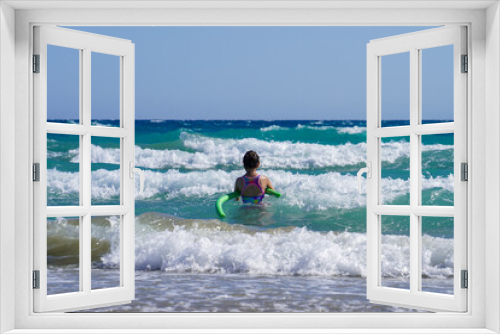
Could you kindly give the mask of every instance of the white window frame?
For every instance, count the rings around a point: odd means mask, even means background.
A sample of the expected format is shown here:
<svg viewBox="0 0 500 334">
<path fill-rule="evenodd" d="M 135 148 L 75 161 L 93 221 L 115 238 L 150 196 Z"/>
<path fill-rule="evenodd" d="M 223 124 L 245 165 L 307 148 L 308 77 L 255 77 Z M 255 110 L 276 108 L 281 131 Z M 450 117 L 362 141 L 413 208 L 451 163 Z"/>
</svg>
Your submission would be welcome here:
<svg viewBox="0 0 500 334">
<path fill-rule="evenodd" d="M 467 182 L 460 180 L 461 163 L 467 163 L 467 135 L 466 126 L 467 104 L 467 73 L 462 73 L 462 56 L 467 52 L 466 30 L 465 26 L 448 26 L 373 40 L 367 45 L 367 162 L 371 176 L 367 181 L 367 298 L 374 303 L 403 306 L 410 305 L 418 309 L 435 311 L 440 310 L 462 312 L 466 310 L 467 290 L 461 287 L 461 270 L 467 270 L 467 228 Z M 453 241 L 454 275 L 453 294 L 430 293 L 422 290 L 422 219 L 422 217 L 453 217 Z M 444 46 L 453 46 L 453 115 L 453 121 L 444 123 L 422 124 L 422 50 Z M 453 154 L 454 176 L 454 206 L 431 206 L 422 204 L 422 180 L 421 135 L 450 134 L 454 136 Z M 382 217 L 387 215 L 406 216 L 409 220 L 409 259 L 410 272 L 408 290 L 383 286 L 381 281 L 382 229 Z M 410 88 L 409 109 L 409 125 L 382 127 L 382 90 L 383 56 L 401 54 L 405 52 L 409 55 Z M 406 205 L 387 205 L 382 202 L 381 144 L 384 137 L 409 137 L 410 174 L 409 181 L 410 204 Z"/>
<path fill-rule="evenodd" d="M 300 332 L 333 333 L 348 329 L 350 333 L 416 333 L 409 328 L 419 328 L 421 333 L 492 333 L 500 331 L 500 283 L 499 279 L 500 209 L 500 176 L 498 170 L 500 160 L 499 111 L 500 69 L 500 14 L 497 1 L 439 1 L 427 2 L 407 1 L 389 2 L 379 1 L 361 2 L 334 1 L 330 2 L 237 2 L 232 4 L 213 1 L 201 3 L 154 2 L 81 2 L 10 1 L 0 4 L 0 89 L 1 96 L 0 109 L 0 240 L 0 294 L 0 331 L 15 329 L 15 333 L 38 333 L 37 328 L 68 333 L 87 327 L 89 333 L 101 333 L 108 329 L 122 329 L 117 332 L 144 333 L 146 328 L 161 329 L 165 332 L 181 332 L 180 328 L 193 329 L 187 332 L 250 332 L 299 332 L 293 328 L 301 328 Z M 470 199 L 468 211 L 469 230 L 468 251 L 469 284 L 467 313 L 403 314 L 119 314 L 34 314 L 31 285 L 33 218 L 31 171 L 33 121 L 32 116 L 32 77 L 30 71 L 33 24 L 62 25 L 200 25 L 209 26 L 232 25 L 286 25 L 423 25 L 464 24 L 468 26 L 470 65 L 468 103 L 470 112 L 468 121 L 470 176 L 468 195 Z M 10 198 L 12 190 L 3 185 L 15 186 L 15 199 Z M 127 6 L 142 9 L 123 9 Z M 11 142 L 15 134 L 15 147 Z M 9 5 L 18 8 L 15 12 Z M 15 74 L 12 69 L 15 61 Z"/>
<path fill-rule="evenodd" d="M 131 41 L 57 27 L 35 26 L 34 31 L 34 52 L 40 56 L 39 71 L 33 78 L 34 82 L 34 162 L 39 164 L 39 181 L 34 184 L 34 220 L 34 269 L 39 271 L 39 288 L 34 290 L 34 312 L 43 312 L 64 310 L 71 311 L 127 303 L 134 299 L 135 291 L 135 209 L 134 176 L 135 146 L 134 51 L 134 45 Z M 78 50 L 80 62 L 80 97 L 79 124 L 56 123 L 47 121 L 47 72 L 48 44 Z M 47 218 L 68 217 L 79 216 L 79 290 L 69 293 L 47 294 Z M 47 206 L 47 134 L 58 134 L 79 136 L 79 169 L 80 187 L 79 191 L 80 205 L 74 206 Z M 119 286 L 111 288 L 93 290 L 91 286 L 91 220 L 93 216 L 119 216 L 119 228 L 120 260 L 119 267 Z M 120 124 L 119 128 L 91 125 L 91 59 L 94 52 L 115 56 L 119 63 L 119 116 Z M 92 205 L 91 186 L 91 138 L 110 137 L 118 140 L 120 144 L 120 201 L 118 205 Z"/>
</svg>

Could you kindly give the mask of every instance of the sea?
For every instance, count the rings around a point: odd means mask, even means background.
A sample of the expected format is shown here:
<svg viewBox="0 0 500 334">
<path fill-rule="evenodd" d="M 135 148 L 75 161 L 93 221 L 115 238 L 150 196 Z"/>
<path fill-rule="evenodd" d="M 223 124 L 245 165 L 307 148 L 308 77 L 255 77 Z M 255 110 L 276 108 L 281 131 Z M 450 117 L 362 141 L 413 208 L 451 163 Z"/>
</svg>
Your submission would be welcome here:
<svg viewBox="0 0 500 334">
<path fill-rule="evenodd" d="M 358 193 L 356 174 L 366 163 L 366 122 L 354 120 L 247 121 L 243 120 L 136 120 L 136 166 L 145 171 L 144 193 L 140 195 L 136 184 L 135 252 L 136 296 L 130 304 L 88 310 L 84 312 L 414 312 L 418 310 L 372 304 L 366 297 L 366 195 Z M 453 295 L 453 217 L 423 217 L 422 222 L 422 290 Z M 79 269 L 79 217 L 48 218 L 48 294 L 78 291 Z M 422 186 L 421 202 L 425 205 L 453 206 L 453 134 L 421 136 Z M 79 136 L 47 134 L 48 205 L 79 205 Z M 92 289 L 120 286 L 120 217 L 92 217 Z M 382 216 L 381 285 L 409 289 L 409 216 Z M 92 140 L 92 205 L 115 205 L 120 203 L 120 139 L 95 136 Z M 381 195 L 384 204 L 409 205 L 409 136 L 383 139 L 380 145 L 382 164 Z M 266 196 L 262 205 L 245 205 L 233 200 L 225 203 L 226 218 L 220 220 L 215 210 L 215 202 L 220 196 L 233 191 L 236 178 L 244 174 L 242 159 L 247 150 L 255 150 L 261 158 L 259 173 L 267 176 L 282 197 Z M 93 125 L 118 127 L 119 120 L 96 120 Z M 408 121 L 383 121 L 382 126 L 408 125 Z M 57 122 L 77 122 L 70 120 L 50 120 Z"/>
</svg>

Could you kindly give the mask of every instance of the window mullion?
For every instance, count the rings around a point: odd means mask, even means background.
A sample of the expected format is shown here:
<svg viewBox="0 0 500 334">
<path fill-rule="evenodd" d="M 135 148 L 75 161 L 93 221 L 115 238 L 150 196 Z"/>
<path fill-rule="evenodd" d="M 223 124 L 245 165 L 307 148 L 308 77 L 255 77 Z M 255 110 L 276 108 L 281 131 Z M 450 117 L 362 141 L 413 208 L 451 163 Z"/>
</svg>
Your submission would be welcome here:
<svg viewBox="0 0 500 334">
<path fill-rule="evenodd" d="M 82 196 L 83 206 L 90 209 L 91 203 L 91 135 L 90 131 L 91 119 L 91 50 L 87 48 L 83 50 L 82 81 L 82 124 L 87 130 L 85 134 L 81 136 L 80 157 L 80 166 L 82 182 Z M 83 259 L 80 270 L 82 274 L 83 291 L 89 293 L 91 290 L 91 215 L 90 210 L 83 216 L 83 233 L 81 234 L 82 254 Z"/>
<path fill-rule="evenodd" d="M 86 232 L 84 227 L 85 225 L 85 221 L 84 216 L 79 216 L 79 291 L 86 291 L 87 288 L 85 283 L 87 279 L 86 275 L 87 273 L 84 269 L 88 260 L 85 255 L 88 252 L 84 237 Z M 84 120 L 84 107 L 87 107 L 87 103 L 84 100 L 84 88 L 84 62 L 86 58 L 86 53 L 84 56 L 84 51 L 80 49 L 79 56 L 79 114 L 80 124 L 83 124 Z M 83 173 L 83 168 L 84 164 L 83 153 L 84 139 L 83 135 L 79 135 L 79 184 L 79 202 L 81 206 L 85 207 L 84 193 L 85 194 L 84 189 L 85 185 Z"/>
<path fill-rule="evenodd" d="M 420 159 L 419 155 L 420 149 L 420 142 L 419 137 L 414 130 L 418 126 L 420 118 L 420 79 L 419 50 L 412 47 L 410 51 L 410 126 L 411 130 L 410 137 L 410 206 L 411 210 L 410 219 L 410 291 L 414 293 L 418 292 L 418 288 L 420 284 L 419 276 L 421 276 L 419 268 L 420 257 L 419 224 L 419 217 L 414 211 L 418 206 L 420 202 L 420 192 L 421 184 L 419 175 L 420 167 Z"/>
</svg>

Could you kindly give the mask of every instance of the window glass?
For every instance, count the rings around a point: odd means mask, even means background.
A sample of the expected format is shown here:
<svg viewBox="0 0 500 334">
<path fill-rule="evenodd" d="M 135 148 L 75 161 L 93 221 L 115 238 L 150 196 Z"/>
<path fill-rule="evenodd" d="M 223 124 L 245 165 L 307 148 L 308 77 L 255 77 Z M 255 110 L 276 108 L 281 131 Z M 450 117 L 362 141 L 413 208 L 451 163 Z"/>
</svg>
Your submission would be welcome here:
<svg viewBox="0 0 500 334">
<path fill-rule="evenodd" d="M 410 55 L 408 51 L 403 53 L 381 56 L 381 119 L 382 127 L 409 125 L 410 107 Z"/>
<path fill-rule="evenodd" d="M 393 137 L 381 138 L 380 142 L 381 162 L 381 183 L 380 181 L 381 204 L 386 205 L 410 205 L 410 184 L 409 180 L 410 174 L 410 136 L 403 136 L 401 137 Z"/>
<path fill-rule="evenodd" d="M 120 149 L 121 138 L 93 137 L 91 139 L 92 182 L 91 189 L 91 205 L 120 205 L 121 188 Z"/>
<path fill-rule="evenodd" d="M 80 232 L 80 217 L 59 217 L 57 218 L 47 218 L 47 294 L 50 295 L 80 291 L 80 271 L 79 267 L 80 261 L 80 244 L 79 240 Z"/>
<path fill-rule="evenodd" d="M 381 240 L 381 286 L 410 290 L 410 217 L 406 216 L 391 216 L 381 216 L 381 229 L 382 233 Z"/>
<path fill-rule="evenodd" d="M 91 222 L 92 246 L 92 264 L 91 285 L 92 289 L 100 289 L 120 286 L 120 273 L 121 251 L 120 243 L 121 223 L 121 216 L 100 216 L 98 217 L 92 217 Z"/>
<path fill-rule="evenodd" d="M 421 111 L 422 124 L 444 122 L 454 120 L 454 61 L 453 57 L 454 49 L 452 45 L 420 50 L 421 60 L 421 102 L 422 104 Z"/>
<path fill-rule="evenodd" d="M 454 221 L 453 217 L 421 217 L 422 239 L 422 291 L 449 294 L 453 294 L 454 280 Z"/>
<path fill-rule="evenodd" d="M 51 45 L 47 45 L 47 121 L 52 122 L 74 123 L 78 124 L 80 117 L 80 50 L 70 48 Z"/>
<path fill-rule="evenodd" d="M 92 80 L 91 91 L 92 103 L 91 101 L 92 112 L 91 110 L 92 125 L 101 126 L 105 126 L 120 127 L 120 91 L 121 87 L 120 80 L 120 57 L 118 56 L 92 52 L 92 65 L 91 76 Z"/>
<path fill-rule="evenodd" d="M 80 205 L 80 163 L 79 136 L 73 135 L 51 134 L 47 134 L 47 206 L 76 206 Z"/>
<path fill-rule="evenodd" d="M 445 206 L 454 206 L 454 133 L 450 134 L 422 135 L 421 138 L 422 187 L 422 205 Z"/>
</svg>

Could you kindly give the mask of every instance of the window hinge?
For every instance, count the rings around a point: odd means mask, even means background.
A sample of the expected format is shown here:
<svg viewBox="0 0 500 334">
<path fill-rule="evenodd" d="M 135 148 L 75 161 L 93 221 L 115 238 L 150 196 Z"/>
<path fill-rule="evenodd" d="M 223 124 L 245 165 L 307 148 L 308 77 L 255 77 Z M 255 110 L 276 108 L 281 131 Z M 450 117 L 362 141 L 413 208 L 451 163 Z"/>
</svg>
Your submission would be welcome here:
<svg viewBox="0 0 500 334">
<path fill-rule="evenodd" d="M 468 287 L 468 271 L 466 270 L 461 270 L 461 288 L 463 289 L 467 289 Z"/>
<path fill-rule="evenodd" d="M 34 54 L 33 57 L 33 73 L 40 73 L 40 55 L 36 54 Z"/>
<path fill-rule="evenodd" d="M 32 285 L 33 289 L 40 289 L 40 271 L 38 270 L 34 270 L 32 280 L 33 278 L 33 283 Z"/>
<path fill-rule="evenodd" d="M 461 57 L 461 73 L 468 73 L 468 55 L 462 54 Z"/>
<path fill-rule="evenodd" d="M 468 164 L 466 163 L 461 163 L 461 181 L 468 181 Z"/>
<path fill-rule="evenodd" d="M 40 180 L 40 164 L 38 163 L 34 163 L 33 166 L 33 181 L 35 182 L 39 182 Z"/>
</svg>

